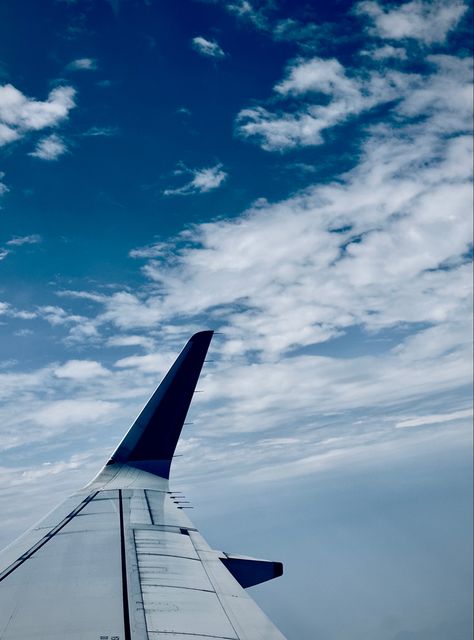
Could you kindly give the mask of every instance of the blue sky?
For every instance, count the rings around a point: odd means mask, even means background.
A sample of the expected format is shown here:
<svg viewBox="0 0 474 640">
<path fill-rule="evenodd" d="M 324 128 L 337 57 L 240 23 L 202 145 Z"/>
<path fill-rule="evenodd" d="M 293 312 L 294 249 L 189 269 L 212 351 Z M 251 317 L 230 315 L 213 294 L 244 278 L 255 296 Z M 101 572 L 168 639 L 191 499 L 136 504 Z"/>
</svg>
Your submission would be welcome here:
<svg viewBox="0 0 474 640">
<path fill-rule="evenodd" d="M 174 468 L 175 486 L 185 489 L 195 505 L 194 519 L 212 543 L 231 552 L 283 559 L 287 573 L 278 582 L 252 589 L 255 597 L 290 640 L 424 640 L 464 639 L 472 636 L 472 389 L 472 115 L 471 6 L 461 1 L 359 2 L 57 0 L 42 2 L 3 2 L 0 8 L 0 396 L 2 544 L 8 542 L 63 497 L 89 479 L 113 449 L 188 337 L 197 329 L 216 328 L 210 364 L 205 369 Z"/>
</svg>

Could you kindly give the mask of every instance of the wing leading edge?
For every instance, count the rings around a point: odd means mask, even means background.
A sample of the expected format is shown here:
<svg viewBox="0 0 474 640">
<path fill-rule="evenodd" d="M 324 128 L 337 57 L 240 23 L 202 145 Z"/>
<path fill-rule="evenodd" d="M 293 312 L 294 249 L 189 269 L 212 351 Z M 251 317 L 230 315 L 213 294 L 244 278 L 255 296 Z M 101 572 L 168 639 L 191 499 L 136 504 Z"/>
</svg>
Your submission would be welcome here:
<svg viewBox="0 0 474 640">
<path fill-rule="evenodd" d="M 76 640 L 156 640 L 170 638 L 189 640 L 205 637 L 227 640 L 285 640 L 244 589 L 282 574 L 282 564 L 232 555 L 211 548 L 187 517 L 180 502 L 170 490 L 168 478 L 172 459 L 212 337 L 213 331 L 204 331 L 193 336 L 105 466 L 94 480 L 67 500 L 0 554 L 0 640 L 54 640 L 66 637 Z"/>
</svg>

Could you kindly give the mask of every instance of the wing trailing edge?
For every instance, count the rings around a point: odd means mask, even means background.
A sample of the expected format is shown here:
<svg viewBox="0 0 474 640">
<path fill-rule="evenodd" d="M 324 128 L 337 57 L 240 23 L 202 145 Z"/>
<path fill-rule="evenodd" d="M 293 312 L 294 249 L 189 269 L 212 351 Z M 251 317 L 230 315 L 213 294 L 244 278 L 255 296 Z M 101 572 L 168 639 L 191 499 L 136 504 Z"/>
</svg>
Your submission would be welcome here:
<svg viewBox="0 0 474 640">
<path fill-rule="evenodd" d="M 168 479 L 171 463 L 208 349 L 214 332 L 209 330 L 197 333 L 191 337 L 171 368 L 162 381 L 109 460 L 108 465 L 116 463 L 126 464 Z"/>
</svg>

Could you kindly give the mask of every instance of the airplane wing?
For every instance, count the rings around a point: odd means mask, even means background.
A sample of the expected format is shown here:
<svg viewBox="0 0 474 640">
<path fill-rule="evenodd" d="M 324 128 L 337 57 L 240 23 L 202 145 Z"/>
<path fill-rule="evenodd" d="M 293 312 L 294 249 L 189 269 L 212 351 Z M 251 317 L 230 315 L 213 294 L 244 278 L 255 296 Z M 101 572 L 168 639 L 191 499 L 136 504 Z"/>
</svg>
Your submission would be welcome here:
<svg viewBox="0 0 474 640">
<path fill-rule="evenodd" d="M 69 498 L 0 554 L 0 640 L 201 640 L 209 638 L 224 640 L 284 640 L 283 636 L 247 594 L 245 588 L 283 574 L 281 563 L 231 555 L 211 548 L 186 515 L 182 501 L 169 488 L 170 465 L 212 336 L 213 331 L 203 331 L 192 337 L 106 465 L 88 485 Z"/>
</svg>

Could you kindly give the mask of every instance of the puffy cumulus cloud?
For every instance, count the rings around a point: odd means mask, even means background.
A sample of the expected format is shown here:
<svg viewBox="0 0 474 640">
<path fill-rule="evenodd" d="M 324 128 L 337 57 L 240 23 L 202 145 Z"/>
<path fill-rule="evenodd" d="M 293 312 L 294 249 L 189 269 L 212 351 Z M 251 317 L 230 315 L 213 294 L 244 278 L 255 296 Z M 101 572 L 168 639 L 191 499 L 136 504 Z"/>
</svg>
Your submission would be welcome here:
<svg viewBox="0 0 474 640">
<path fill-rule="evenodd" d="M 33 152 L 29 152 L 31 156 L 42 160 L 51 161 L 57 160 L 62 155 L 67 152 L 67 147 L 62 138 L 56 134 L 52 134 L 39 140 Z"/>
<path fill-rule="evenodd" d="M 361 326 L 371 333 L 396 326 L 439 325 L 449 324 L 455 342 L 466 327 L 472 276 L 465 258 L 472 242 L 471 192 L 472 166 L 470 67 L 470 60 L 438 56 L 430 58 L 434 70 L 425 78 L 409 76 L 409 83 L 393 107 L 394 121 L 389 118 L 370 129 L 358 165 L 334 182 L 315 185 L 279 203 L 260 202 L 238 219 L 201 224 L 187 232 L 183 248 L 172 247 L 172 260 L 161 245 L 158 261 L 151 256 L 143 271 L 157 286 L 157 291 L 139 296 L 124 292 L 107 297 L 97 322 L 111 322 L 122 328 L 153 327 L 184 317 L 194 324 L 205 315 L 208 323 L 226 324 L 226 353 L 257 352 L 260 358 L 274 360 L 297 348 L 326 341 L 344 333 L 349 327 Z M 316 88 L 347 93 L 353 82 L 333 60 L 329 66 L 307 68 L 310 77 L 289 73 L 279 90 L 308 93 Z M 458 318 L 459 330 L 454 331 L 453 318 Z"/>
<path fill-rule="evenodd" d="M 31 311 L 21 310 L 14 307 L 11 304 L 3 302 L 0 302 L 0 315 L 5 315 L 13 318 L 26 319 L 24 320 L 37 318 L 37 313 Z M 7 256 L 11 252 L 8 250 L 4 250 L 5 255 L 3 257 L 0 257 L 0 260 Z M 0 256 L 2 256 L 2 252 L 0 249 Z"/>
<path fill-rule="evenodd" d="M 207 193 L 220 187 L 227 178 L 227 174 L 223 169 L 221 163 L 214 166 L 201 169 L 180 169 L 175 173 L 179 174 L 186 173 L 192 175 L 192 179 L 183 186 L 174 189 L 170 188 L 163 191 L 164 195 L 168 196 L 175 195 L 191 195 L 197 193 Z"/>
<path fill-rule="evenodd" d="M 75 90 L 69 86 L 64 86 L 53 88 L 46 101 L 39 101 L 26 96 L 12 85 L 8 84 L 0 87 L 0 146 L 4 145 L 19 139 L 29 131 L 37 131 L 49 127 L 54 127 L 67 118 L 70 110 L 75 106 L 74 98 Z"/>
<path fill-rule="evenodd" d="M 396 96 L 380 122 L 367 126 L 356 166 L 331 181 L 313 184 L 279 202 L 258 201 L 240 216 L 194 225 L 174 241 L 151 244 L 130 254 L 144 260 L 145 288 L 105 293 L 62 291 L 63 298 L 97 303 L 78 314 L 58 306 L 43 306 L 36 312 L 53 325 L 70 330 L 83 347 L 92 337 L 108 347 L 132 349 L 116 359 L 108 374 L 80 379 L 57 378 L 58 364 L 26 373 L 0 372 L 0 420 L 6 448 L 26 442 L 51 442 L 59 430 L 68 439 L 78 432 L 97 439 L 96 420 L 113 445 L 141 407 L 191 332 L 201 327 L 219 328 L 226 339 L 215 338 L 200 386 L 206 392 L 196 396 L 182 446 L 186 454 L 186 473 L 205 472 L 212 463 L 213 474 L 234 474 L 235 470 L 259 483 L 310 473 L 381 453 L 406 452 L 443 433 L 440 446 L 467 444 L 469 399 L 465 390 L 472 371 L 470 344 L 472 276 L 468 255 L 472 245 L 472 127 L 471 61 L 438 54 L 424 61 L 430 66 L 426 75 L 399 72 L 355 74 L 335 60 L 299 59 L 291 64 L 274 94 L 286 104 L 307 112 L 321 94 L 326 100 L 319 108 L 340 106 L 341 117 L 353 101 L 359 110 L 385 96 L 388 82 Z M 83 403 L 82 422 L 68 418 L 75 410 L 67 402 Z M 360 350 L 355 354 L 345 349 L 348 343 Z M 443 422 L 426 422 L 443 415 Z"/>
<path fill-rule="evenodd" d="M 193 49 L 202 55 L 208 57 L 216 59 L 220 59 L 224 58 L 226 54 L 224 52 L 217 42 L 205 38 L 201 36 L 198 36 L 193 38 L 191 42 Z"/>
<path fill-rule="evenodd" d="M 80 58 L 74 60 L 68 64 L 67 69 L 74 71 L 94 71 L 98 68 L 96 59 L 90 58 Z"/>
<path fill-rule="evenodd" d="M 38 308 L 38 313 L 49 323 L 53 326 L 60 326 L 60 325 L 80 323 L 86 320 L 86 318 L 80 315 L 74 314 L 69 314 L 66 310 L 61 307 L 53 305 L 46 305 Z"/>
<path fill-rule="evenodd" d="M 126 292 L 118 292 L 104 299 L 104 303 L 106 310 L 100 317 L 101 322 L 111 322 L 122 329 L 142 327 L 153 327 L 163 320 L 165 316 L 160 304 L 153 296 L 148 299 Z"/>
<path fill-rule="evenodd" d="M 382 104 L 397 100 L 401 94 L 406 94 L 418 82 L 422 82 L 421 77 L 387 70 L 382 73 L 377 71 L 361 74 L 348 74 L 342 65 L 335 59 L 324 59 L 316 57 L 308 60 L 298 59 L 289 65 L 285 79 L 275 86 L 275 93 L 282 98 L 295 97 L 304 101 L 291 111 L 270 111 L 262 105 L 241 110 L 236 119 L 236 133 L 241 137 L 255 142 L 268 151 L 282 151 L 300 146 L 324 144 L 323 131 L 342 123 L 355 116 Z"/>
<path fill-rule="evenodd" d="M 45 305 L 37 308 L 37 315 L 54 327 L 68 327 L 69 333 L 67 339 L 68 344 L 88 342 L 95 342 L 98 338 L 97 324 L 95 320 L 91 319 L 84 315 L 70 313 L 63 308 L 55 305 Z"/>
<path fill-rule="evenodd" d="M 80 425 L 83 423 L 102 422 L 109 414 L 113 412 L 117 405 L 113 402 L 98 400 L 83 399 L 60 400 L 47 403 L 34 414 L 33 419 L 38 425 L 55 428 L 73 425 Z"/>
<path fill-rule="evenodd" d="M 457 24 L 468 8 L 465 3 L 459 0 L 414 0 L 398 6 L 389 6 L 385 8 L 375 1 L 369 0 L 357 4 L 357 12 L 370 18 L 374 24 L 373 32 L 381 38 L 392 40 L 412 39 L 428 45 L 435 43 L 441 43 L 445 41 L 448 34 Z"/>
<path fill-rule="evenodd" d="M 81 381 L 95 378 L 99 376 L 109 375 L 110 372 L 97 361 L 89 360 L 70 360 L 54 370 L 54 375 L 59 378 L 64 378 Z"/>
<path fill-rule="evenodd" d="M 261 105 L 242 110 L 237 117 L 236 131 L 239 136 L 252 140 L 268 151 L 283 151 L 296 147 L 322 144 L 324 131 L 379 105 L 393 103 L 391 113 L 393 118 L 412 115 L 432 116 L 437 112 L 440 117 L 437 122 L 448 130 L 458 130 L 460 124 L 469 131 L 472 108 L 472 89 L 471 85 L 472 61 L 447 55 L 432 55 L 427 57 L 427 63 L 432 65 L 434 71 L 425 75 L 388 70 L 381 73 L 377 71 L 367 71 L 360 75 L 349 74 L 336 59 L 324 60 L 316 57 L 309 60 L 299 59 L 289 66 L 285 79 L 276 85 L 275 92 L 282 97 L 293 96 L 299 98 L 300 103 L 290 111 L 270 111 Z M 324 104 L 315 104 L 319 95 L 330 97 Z M 459 123 L 449 120 L 461 117 Z"/>
<path fill-rule="evenodd" d="M 275 86 L 275 90 L 279 93 L 285 95 L 300 95 L 311 91 L 323 93 L 329 95 L 334 94 L 357 93 L 357 89 L 354 85 L 354 81 L 348 78 L 342 65 L 335 59 L 324 59 L 315 57 L 309 60 L 298 59 L 288 67 L 286 78 Z"/>
</svg>

